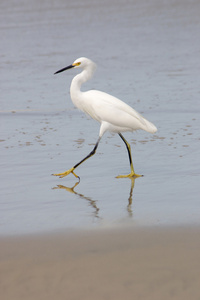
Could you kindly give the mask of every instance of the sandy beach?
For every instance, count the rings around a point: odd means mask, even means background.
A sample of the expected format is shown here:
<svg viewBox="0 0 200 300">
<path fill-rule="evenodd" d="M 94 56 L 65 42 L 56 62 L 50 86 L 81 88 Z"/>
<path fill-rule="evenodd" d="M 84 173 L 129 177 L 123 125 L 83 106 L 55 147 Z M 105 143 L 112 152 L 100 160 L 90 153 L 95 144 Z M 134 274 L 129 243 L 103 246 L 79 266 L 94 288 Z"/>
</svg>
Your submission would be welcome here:
<svg viewBox="0 0 200 300">
<path fill-rule="evenodd" d="M 188 299 L 200 299 L 200 291 L 199 287 L 200 277 L 200 230 L 196 228 L 174 228 L 142 228 L 113 230 L 81 231 L 77 232 L 40 235 L 25 237 L 9 237 L 1 238 L 0 257 L 0 287 L 2 300 L 19 299 L 88 299 L 154 299 Z"/>
</svg>

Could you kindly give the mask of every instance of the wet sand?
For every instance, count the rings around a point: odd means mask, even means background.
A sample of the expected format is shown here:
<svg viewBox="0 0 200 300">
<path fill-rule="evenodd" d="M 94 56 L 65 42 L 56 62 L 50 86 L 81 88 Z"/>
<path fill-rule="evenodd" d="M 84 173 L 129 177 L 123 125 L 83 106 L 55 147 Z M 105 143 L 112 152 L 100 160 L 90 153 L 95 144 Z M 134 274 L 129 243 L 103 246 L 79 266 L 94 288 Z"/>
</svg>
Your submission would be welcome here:
<svg viewBox="0 0 200 300">
<path fill-rule="evenodd" d="M 200 77 L 199 72 L 200 50 L 200 20 L 199 16 L 200 0 L 174 0 L 173 4 L 169 1 L 152 0 L 148 1 L 106 1 L 76 0 L 71 3 L 62 0 L 36 1 L 0 1 L 0 19 L 1 41 L 0 45 L 1 65 L 0 142 L 0 235 L 29 234 L 71 228 L 78 230 L 84 227 L 95 228 L 107 225 L 122 224 L 149 226 L 161 226 L 200 225 L 199 193 L 200 170 L 199 163 L 199 130 L 200 126 L 199 95 Z M 106 134 L 102 139 L 94 157 L 88 160 L 76 170 L 82 181 L 76 187 L 76 180 L 72 174 L 62 179 L 51 176 L 52 173 L 64 172 L 90 153 L 97 140 L 99 132 L 99 124 L 75 108 L 69 94 L 71 81 L 77 72 L 74 70 L 55 76 L 54 72 L 71 63 L 77 58 L 83 56 L 90 58 L 98 65 L 94 78 L 83 86 L 83 91 L 94 89 L 101 90 L 117 97 L 131 106 L 158 127 L 158 133 L 154 135 L 141 131 L 123 134 L 131 145 L 134 168 L 136 172 L 145 176 L 136 180 L 133 185 L 130 180 L 114 178 L 120 174 L 128 174 L 130 170 L 128 157 L 126 149 L 118 135 Z"/>
<path fill-rule="evenodd" d="M 1 299 L 44 299 L 88 299 L 154 299 L 188 299 L 200 299 L 200 291 L 199 287 L 200 277 L 200 228 L 178 228 L 172 227 L 170 228 L 136 228 L 132 229 L 83 231 L 68 233 L 37 235 L 26 237 L 6 237 L 0 239 L 0 283 Z"/>
</svg>

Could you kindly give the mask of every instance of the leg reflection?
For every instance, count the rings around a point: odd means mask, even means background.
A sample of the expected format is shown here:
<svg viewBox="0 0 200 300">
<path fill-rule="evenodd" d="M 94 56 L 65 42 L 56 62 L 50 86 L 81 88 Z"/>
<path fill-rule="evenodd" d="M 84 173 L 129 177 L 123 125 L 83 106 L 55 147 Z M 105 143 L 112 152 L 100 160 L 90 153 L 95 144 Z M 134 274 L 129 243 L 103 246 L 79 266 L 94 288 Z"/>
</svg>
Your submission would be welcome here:
<svg viewBox="0 0 200 300">
<path fill-rule="evenodd" d="M 91 199 L 90 197 L 85 196 L 82 194 L 75 191 L 76 186 L 79 185 L 80 181 L 74 184 L 74 186 L 70 187 L 69 187 L 62 185 L 58 185 L 52 189 L 62 189 L 66 190 L 66 191 L 74 194 L 79 196 L 79 197 L 84 199 L 88 201 L 89 201 L 91 207 L 92 206 L 94 210 L 94 216 L 97 218 L 99 218 L 99 209 L 96 204 L 96 201 Z M 133 200 L 133 191 L 135 184 L 135 179 L 137 179 L 133 177 L 129 179 L 131 180 L 131 186 L 129 195 L 128 200 L 127 210 L 130 218 L 131 217 L 133 216 L 132 204 Z"/>
<path fill-rule="evenodd" d="M 74 190 L 76 186 L 81 182 L 79 181 L 75 183 L 73 187 L 67 187 L 63 185 L 57 185 L 57 187 L 52 188 L 55 189 L 62 189 L 66 190 L 66 191 L 74 194 L 79 196 L 79 197 L 84 199 L 88 201 L 89 201 L 90 205 L 94 208 L 94 213 L 95 217 L 99 218 L 98 211 L 99 213 L 99 209 L 96 205 L 96 201 L 91 199 L 90 197 L 87 197 L 82 194 L 79 193 Z"/>
<path fill-rule="evenodd" d="M 69 192 L 76 194 L 78 194 L 78 193 L 74 191 L 74 188 L 81 182 L 76 182 L 74 186 L 70 188 L 71 187 L 67 187 L 63 185 L 57 185 L 57 187 L 52 188 L 54 189 L 64 189 Z"/>
<path fill-rule="evenodd" d="M 130 194 L 128 200 L 127 212 L 128 211 L 130 217 L 132 217 L 133 213 L 132 208 L 132 198 L 133 190 L 135 183 L 135 178 L 129 178 L 131 179 L 131 183 Z"/>
</svg>

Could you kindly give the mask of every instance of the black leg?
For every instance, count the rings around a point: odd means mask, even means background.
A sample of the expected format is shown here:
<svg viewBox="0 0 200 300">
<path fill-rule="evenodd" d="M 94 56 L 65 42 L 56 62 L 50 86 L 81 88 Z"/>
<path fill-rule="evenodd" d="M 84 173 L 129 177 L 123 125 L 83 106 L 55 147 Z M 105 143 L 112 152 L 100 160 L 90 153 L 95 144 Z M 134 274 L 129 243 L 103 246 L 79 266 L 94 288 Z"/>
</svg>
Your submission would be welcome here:
<svg viewBox="0 0 200 300">
<path fill-rule="evenodd" d="M 126 140 L 120 132 L 119 135 L 125 144 L 128 152 L 129 159 L 131 171 L 130 174 L 126 175 L 120 175 L 116 177 L 119 178 L 128 178 L 139 177 L 142 175 L 135 174 L 135 173 L 132 161 L 131 151 L 131 147 L 130 145 Z"/>
<path fill-rule="evenodd" d="M 52 175 L 56 176 L 60 176 L 58 177 L 62 178 L 66 176 L 71 173 L 75 176 L 75 177 L 80 179 L 79 176 L 74 173 L 74 170 L 81 164 L 86 160 L 95 154 L 97 148 L 100 141 L 101 137 L 99 137 L 96 144 L 95 145 L 94 149 L 83 159 L 73 167 L 70 169 L 62 173 L 54 174 Z"/>
</svg>

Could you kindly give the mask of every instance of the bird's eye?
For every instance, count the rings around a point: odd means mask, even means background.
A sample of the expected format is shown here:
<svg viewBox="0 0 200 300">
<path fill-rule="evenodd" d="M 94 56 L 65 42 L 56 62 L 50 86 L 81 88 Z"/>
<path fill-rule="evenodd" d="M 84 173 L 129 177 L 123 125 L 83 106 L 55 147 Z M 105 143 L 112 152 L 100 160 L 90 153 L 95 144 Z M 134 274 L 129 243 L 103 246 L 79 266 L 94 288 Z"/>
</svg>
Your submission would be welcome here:
<svg viewBox="0 0 200 300">
<path fill-rule="evenodd" d="M 82 63 L 80 62 L 76 62 L 78 63 L 74 63 L 73 66 L 78 66 Z"/>
</svg>

